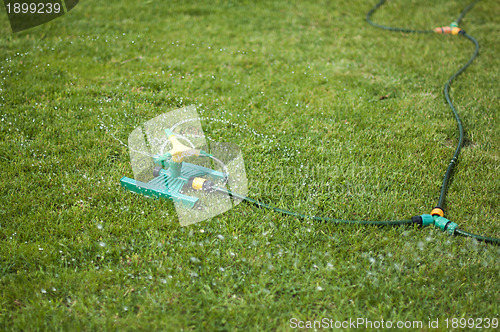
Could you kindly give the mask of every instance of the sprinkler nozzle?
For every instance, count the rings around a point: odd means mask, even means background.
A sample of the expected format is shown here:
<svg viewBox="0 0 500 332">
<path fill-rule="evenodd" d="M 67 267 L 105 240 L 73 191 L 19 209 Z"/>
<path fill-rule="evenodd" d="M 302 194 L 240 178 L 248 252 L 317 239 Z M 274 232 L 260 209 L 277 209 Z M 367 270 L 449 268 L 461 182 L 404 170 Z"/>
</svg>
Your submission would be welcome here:
<svg viewBox="0 0 500 332">
<path fill-rule="evenodd" d="M 174 133 L 170 129 L 166 129 L 165 132 L 168 139 L 172 143 L 172 148 L 169 153 L 173 161 L 177 163 L 183 163 L 184 158 L 192 156 L 200 156 L 200 150 L 190 148 L 184 145 L 178 141 Z"/>
</svg>

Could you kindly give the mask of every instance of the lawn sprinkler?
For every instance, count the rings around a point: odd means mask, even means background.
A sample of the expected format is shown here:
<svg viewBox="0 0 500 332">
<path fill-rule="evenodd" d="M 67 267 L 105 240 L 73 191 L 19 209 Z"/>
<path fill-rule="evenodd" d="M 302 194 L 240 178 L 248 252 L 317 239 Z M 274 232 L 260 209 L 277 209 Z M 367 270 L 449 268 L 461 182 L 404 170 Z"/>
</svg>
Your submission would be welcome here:
<svg viewBox="0 0 500 332">
<path fill-rule="evenodd" d="M 150 181 L 146 183 L 125 177 L 121 179 L 121 185 L 132 191 L 148 196 L 164 197 L 180 203 L 189 208 L 193 208 L 199 202 L 199 198 L 182 194 L 182 189 L 189 184 L 194 188 L 202 186 L 206 176 L 222 180 L 225 182 L 228 178 L 228 174 L 217 171 L 190 163 L 184 162 L 184 158 L 195 156 L 214 157 L 203 150 L 192 149 L 179 142 L 174 133 L 169 129 L 165 129 L 165 133 L 173 148 L 168 152 L 153 159 L 156 166 L 152 171 L 154 178 Z"/>
<path fill-rule="evenodd" d="M 207 152 L 206 144 L 199 118 L 194 107 L 187 107 L 163 114 L 149 121 L 142 127 L 136 128 L 129 136 L 129 147 L 134 178 L 123 177 L 120 181 L 123 187 L 133 192 L 146 196 L 160 198 L 166 198 L 174 202 L 181 226 L 185 226 L 212 217 L 228 210 L 242 200 L 229 195 L 231 189 L 247 193 L 247 183 L 243 161 L 240 150 L 235 144 L 211 142 L 210 147 L 212 153 Z M 182 143 L 178 139 L 185 141 L 189 146 Z M 148 137 L 147 142 L 143 133 Z"/>
</svg>

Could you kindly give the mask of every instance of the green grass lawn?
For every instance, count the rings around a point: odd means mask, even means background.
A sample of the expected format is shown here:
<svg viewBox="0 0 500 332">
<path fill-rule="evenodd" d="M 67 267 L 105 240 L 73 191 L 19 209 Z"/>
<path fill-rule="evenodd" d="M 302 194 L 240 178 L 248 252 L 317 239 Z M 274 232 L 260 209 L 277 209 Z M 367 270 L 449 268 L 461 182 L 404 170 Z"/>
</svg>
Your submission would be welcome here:
<svg viewBox="0 0 500 332">
<path fill-rule="evenodd" d="M 244 203 L 219 216 L 188 227 L 180 227 L 172 203 L 131 194 L 119 186 L 121 176 L 133 177 L 127 148 L 112 137 L 125 141 L 133 128 L 162 113 L 191 104 L 198 106 L 205 134 L 213 141 L 238 143 L 244 157 L 249 186 L 249 196 L 275 206 L 314 215 L 361 220 L 396 220 L 427 213 L 437 204 L 442 179 L 457 142 L 456 122 L 441 93 L 445 81 L 472 56 L 473 45 L 463 37 L 392 33 L 373 28 L 364 21 L 365 14 L 377 1 L 264 2 L 102 1 L 87 0 L 58 20 L 12 35 L 6 14 L 0 14 L 0 330 L 290 330 L 290 319 L 306 320 L 364 318 L 374 321 L 440 320 L 440 330 L 446 330 L 445 318 L 499 318 L 499 247 L 462 237 L 450 237 L 436 228 L 359 226 L 318 223 L 285 216 Z M 500 187 L 499 166 L 500 137 L 498 83 L 500 79 L 499 2 L 481 0 L 464 19 L 461 27 L 481 43 L 480 57 L 452 84 L 451 95 L 466 129 L 466 142 L 447 195 L 446 216 L 467 231 L 499 238 Z M 372 18 L 380 24 L 426 29 L 450 24 L 469 1 L 404 0 L 387 2 Z"/>
</svg>

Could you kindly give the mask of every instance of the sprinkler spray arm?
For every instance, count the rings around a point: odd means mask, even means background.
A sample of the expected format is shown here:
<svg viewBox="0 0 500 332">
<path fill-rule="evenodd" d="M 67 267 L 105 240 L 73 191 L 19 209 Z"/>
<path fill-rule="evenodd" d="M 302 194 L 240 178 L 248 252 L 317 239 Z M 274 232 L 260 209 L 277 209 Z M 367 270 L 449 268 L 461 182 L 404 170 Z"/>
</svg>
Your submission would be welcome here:
<svg viewBox="0 0 500 332">
<path fill-rule="evenodd" d="M 186 146 L 179 142 L 174 133 L 169 129 L 165 129 L 165 132 L 173 147 L 168 153 L 171 157 L 174 162 L 181 163 L 186 157 L 193 156 L 198 156 L 201 154 L 201 150 L 190 148 Z"/>
<path fill-rule="evenodd" d="M 159 166 L 166 167 L 166 162 L 182 163 L 186 157 L 197 156 L 212 157 L 212 155 L 202 150 L 190 148 L 179 142 L 174 133 L 169 129 L 165 129 L 166 136 L 172 145 L 172 149 L 166 153 L 158 157 L 154 158 L 154 163 Z"/>
<path fill-rule="evenodd" d="M 168 139 L 172 145 L 172 149 L 166 153 L 160 156 L 154 158 L 154 163 L 159 166 L 165 169 L 170 169 L 172 175 L 175 177 L 179 176 L 181 173 L 182 163 L 186 157 L 195 156 L 213 157 L 212 155 L 202 150 L 192 148 L 188 147 L 183 144 L 179 142 L 174 133 L 169 129 L 165 129 L 165 133 Z"/>
</svg>

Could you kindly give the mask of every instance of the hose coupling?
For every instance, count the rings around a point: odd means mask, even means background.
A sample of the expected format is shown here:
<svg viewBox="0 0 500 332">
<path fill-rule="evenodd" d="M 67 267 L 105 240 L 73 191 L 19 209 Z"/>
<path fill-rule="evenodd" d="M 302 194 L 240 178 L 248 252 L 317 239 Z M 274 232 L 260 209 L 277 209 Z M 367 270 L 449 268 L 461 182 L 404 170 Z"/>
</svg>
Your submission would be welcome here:
<svg viewBox="0 0 500 332">
<path fill-rule="evenodd" d="M 189 179 L 188 183 L 188 187 L 189 187 L 195 190 L 201 191 L 210 192 L 214 191 L 214 183 L 204 178 L 198 177 L 193 177 Z"/>
<path fill-rule="evenodd" d="M 450 235 L 454 235 L 456 228 L 457 230 L 458 224 L 455 223 L 437 214 L 433 215 L 427 214 L 422 214 L 424 215 L 416 216 L 412 217 L 412 221 L 424 227 L 432 224 L 436 227 L 442 229 L 440 230 L 445 231 Z"/>
<path fill-rule="evenodd" d="M 453 22 L 449 25 L 451 26 L 438 27 L 434 29 L 435 32 L 439 34 L 453 34 L 451 35 L 465 34 L 465 31 L 459 28 L 457 22 Z"/>
<path fill-rule="evenodd" d="M 434 221 L 434 225 L 439 228 L 443 231 L 445 231 L 450 235 L 454 235 L 455 230 L 458 226 L 459 225 L 443 217 L 436 215 L 434 217 L 433 215 Z"/>
<path fill-rule="evenodd" d="M 433 217 L 429 214 L 425 214 L 421 215 L 412 217 L 412 221 L 417 224 L 423 227 L 425 227 L 434 223 L 434 221 Z"/>
</svg>

